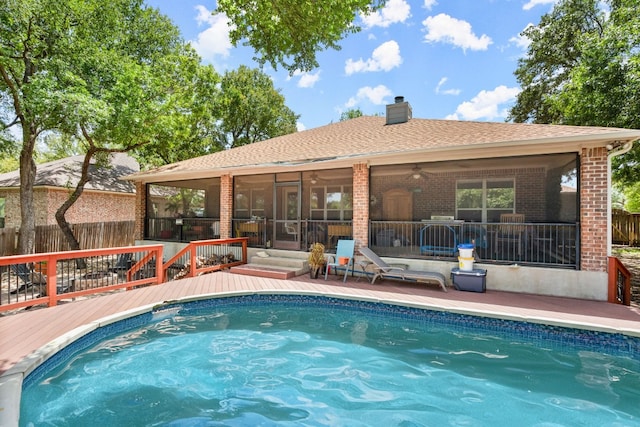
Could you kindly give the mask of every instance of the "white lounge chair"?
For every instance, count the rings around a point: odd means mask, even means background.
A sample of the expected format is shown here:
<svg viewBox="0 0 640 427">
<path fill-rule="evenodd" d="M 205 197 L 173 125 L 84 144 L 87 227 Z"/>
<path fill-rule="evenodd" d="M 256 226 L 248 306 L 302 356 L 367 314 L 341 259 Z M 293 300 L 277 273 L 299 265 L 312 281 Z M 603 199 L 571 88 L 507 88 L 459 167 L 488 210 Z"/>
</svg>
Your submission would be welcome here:
<svg viewBox="0 0 640 427">
<path fill-rule="evenodd" d="M 411 270 L 398 267 L 394 267 L 389 265 L 370 249 L 366 247 L 359 248 L 359 250 L 362 255 L 375 265 L 375 273 L 371 283 L 374 284 L 374 283 L 378 277 L 399 280 L 425 282 L 435 282 L 439 284 L 443 291 L 447 292 L 445 276 L 440 273 L 427 271 Z"/>
</svg>

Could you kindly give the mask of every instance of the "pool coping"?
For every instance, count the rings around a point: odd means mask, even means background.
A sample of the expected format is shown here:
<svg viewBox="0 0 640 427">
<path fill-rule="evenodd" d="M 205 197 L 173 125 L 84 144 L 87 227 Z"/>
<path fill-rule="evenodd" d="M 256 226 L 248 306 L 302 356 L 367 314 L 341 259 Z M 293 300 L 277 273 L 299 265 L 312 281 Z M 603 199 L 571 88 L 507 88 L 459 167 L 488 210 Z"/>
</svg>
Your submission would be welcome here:
<svg viewBox="0 0 640 427">
<path fill-rule="evenodd" d="M 130 291 L 124 294 L 98 297 L 109 302 L 108 314 L 80 324 L 37 347 L 30 344 L 26 347 L 35 348 L 0 374 L 0 425 L 9 427 L 18 425 L 20 409 L 20 396 L 23 379 L 39 365 L 70 343 L 98 328 L 134 316 L 150 312 L 156 308 L 171 304 L 191 302 L 206 299 L 252 295 L 300 295 L 317 296 L 405 306 L 415 308 L 500 319 L 640 337 L 640 310 L 596 301 L 500 292 L 475 293 L 454 291 L 445 293 L 419 284 L 414 286 L 385 281 L 373 286 L 365 281 L 359 283 L 339 280 L 311 280 L 301 277 L 291 280 L 266 279 L 232 274 L 218 273 Z M 67 304 L 66 315 L 79 312 L 87 317 L 85 301 Z M 111 306 L 115 303 L 127 307 L 115 312 Z M 57 307 L 39 311 L 52 313 Z M 15 339 L 17 332 L 9 330 Z M 11 363 L 11 357 L 3 362 Z"/>
<path fill-rule="evenodd" d="M 0 426 L 19 426 L 20 400 L 23 381 L 35 369 L 65 347 L 97 329 L 141 314 L 145 314 L 166 306 L 212 299 L 257 295 L 291 295 L 320 297 L 394 305 L 464 315 L 476 316 L 585 330 L 640 337 L 640 330 L 610 327 L 591 323 L 567 320 L 541 316 L 522 315 L 496 310 L 484 310 L 458 307 L 453 305 L 426 303 L 411 301 L 407 298 L 382 298 L 344 293 L 329 293 L 320 291 L 301 290 L 263 289 L 248 291 L 234 291 L 211 293 L 187 296 L 173 300 L 160 301 L 115 313 L 90 322 L 61 335 L 33 352 L 0 375 Z"/>
</svg>

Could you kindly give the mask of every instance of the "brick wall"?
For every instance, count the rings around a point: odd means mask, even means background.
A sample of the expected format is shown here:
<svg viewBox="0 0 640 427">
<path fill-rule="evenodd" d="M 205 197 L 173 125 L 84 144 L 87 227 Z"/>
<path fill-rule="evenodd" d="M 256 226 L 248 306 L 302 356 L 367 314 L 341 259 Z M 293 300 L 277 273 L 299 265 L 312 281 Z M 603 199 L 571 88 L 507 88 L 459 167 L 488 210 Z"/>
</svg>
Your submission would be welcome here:
<svg viewBox="0 0 640 427">
<path fill-rule="evenodd" d="M 135 183 L 136 191 L 135 197 L 136 201 L 134 216 L 135 214 L 135 227 L 134 238 L 140 240 L 144 239 L 144 230 L 146 213 L 147 197 L 147 187 L 145 184 L 138 182 Z"/>
<path fill-rule="evenodd" d="M 135 219 L 136 199 L 134 194 L 125 194 L 90 191 L 84 191 L 80 197 L 66 213 L 65 218 L 70 223 L 87 223 L 109 221 L 130 221 Z M 68 197 L 69 193 L 66 189 L 43 188 L 34 188 L 34 212 L 36 225 L 56 225 L 55 213 Z M 6 199 L 5 213 L 6 217 L 5 227 L 20 227 L 21 221 L 19 189 L 4 192 Z"/>
<path fill-rule="evenodd" d="M 233 177 L 230 175 L 225 175 L 221 177 L 220 213 L 220 238 L 228 238 L 232 236 L 233 201 Z"/>
<path fill-rule="evenodd" d="M 581 155 L 581 165 L 580 169 L 581 183 L 580 191 L 581 205 L 580 231 L 581 269 L 589 271 L 607 271 L 607 199 L 608 195 L 607 180 L 607 151 L 605 147 L 590 149 L 583 149 Z"/>
<path fill-rule="evenodd" d="M 368 247 L 368 232 L 369 210 L 369 169 L 367 164 L 362 163 L 353 165 L 353 237 L 356 241 L 358 246 Z"/>
<path fill-rule="evenodd" d="M 371 182 L 371 189 L 378 202 L 372 209 L 371 216 L 373 220 L 382 220 L 382 195 L 388 190 L 400 188 L 406 188 L 414 192 L 413 203 L 413 220 L 427 219 L 434 215 L 456 215 L 456 181 L 462 179 L 514 178 L 516 187 L 516 212 L 527 212 L 527 221 L 546 221 L 545 186 L 545 170 L 541 168 L 514 169 L 498 170 L 462 171 L 427 175 L 427 179 L 419 179 L 415 180 L 410 177 L 400 175 L 392 176 L 373 176 Z"/>
<path fill-rule="evenodd" d="M 89 223 L 109 221 L 130 221 L 135 220 L 135 194 L 110 193 L 93 191 L 84 191 L 80 197 L 71 207 L 64 216 L 69 223 Z M 50 189 L 47 193 L 47 224 L 56 224 L 55 217 L 55 213 L 68 197 L 68 192 L 64 190 Z M 37 197 L 38 204 L 42 198 Z M 36 221 L 37 226 L 43 224 Z M 39 196 L 39 191 L 35 193 Z"/>
</svg>

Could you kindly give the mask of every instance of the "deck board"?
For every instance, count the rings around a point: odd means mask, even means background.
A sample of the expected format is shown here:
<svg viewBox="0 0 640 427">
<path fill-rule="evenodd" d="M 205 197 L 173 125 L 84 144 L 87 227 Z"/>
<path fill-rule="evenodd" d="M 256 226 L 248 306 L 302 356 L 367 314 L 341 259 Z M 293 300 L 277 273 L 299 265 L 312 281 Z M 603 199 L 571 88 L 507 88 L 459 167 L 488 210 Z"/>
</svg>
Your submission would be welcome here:
<svg viewBox="0 0 640 427">
<path fill-rule="evenodd" d="M 413 305 L 418 304 L 454 312 L 475 313 L 499 317 L 536 320 L 546 323 L 576 325 L 584 325 L 588 328 L 612 331 L 623 331 L 631 335 L 640 336 L 640 309 L 602 302 L 491 291 L 484 293 L 463 292 L 452 290 L 444 294 L 437 285 L 415 284 L 384 280 L 372 285 L 365 280 L 349 277 L 346 283 L 342 283 L 342 276 L 331 275 L 325 282 L 324 278 L 312 279 L 307 274 L 287 280 L 282 280 L 235 274 L 223 271 L 211 274 L 128 291 L 122 291 L 96 297 L 79 299 L 48 308 L 36 308 L 0 317 L 0 373 L 4 373 L 22 359 L 61 335 L 81 326 L 114 314 L 150 305 L 192 296 L 221 294 L 237 292 L 291 291 L 399 302 Z"/>
</svg>

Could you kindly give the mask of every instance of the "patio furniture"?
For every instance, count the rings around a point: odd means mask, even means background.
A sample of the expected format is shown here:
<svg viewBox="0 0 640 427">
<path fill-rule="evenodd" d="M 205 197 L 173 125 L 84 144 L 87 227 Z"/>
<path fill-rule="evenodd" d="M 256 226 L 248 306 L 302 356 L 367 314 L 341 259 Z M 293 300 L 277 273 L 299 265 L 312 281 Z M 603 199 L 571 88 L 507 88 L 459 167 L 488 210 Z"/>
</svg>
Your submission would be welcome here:
<svg viewBox="0 0 640 427">
<path fill-rule="evenodd" d="M 524 223 L 525 219 L 525 214 L 500 214 L 500 224 L 495 235 L 495 241 L 494 250 L 497 254 L 498 251 L 506 246 L 508 248 L 510 244 L 515 244 L 517 249 L 518 256 L 521 256 L 522 252 L 523 240 L 526 227 Z"/>
<path fill-rule="evenodd" d="M 337 270 L 338 267 L 345 267 L 345 273 L 343 281 L 345 283 L 350 267 L 353 272 L 354 262 L 355 240 L 338 240 L 335 257 L 333 254 L 328 256 L 325 273 L 325 280 L 327 279 L 329 271 L 333 266 Z M 333 262 L 328 260 L 333 257 Z"/>
<path fill-rule="evenodd" d="M 328 242 L 331 247 L 333 238 L 338 239 L 342 237 L 350 238 L 352 234 L 352 225 L 342 225 L 328 224 Z"/>
<path fill-rule="evenodd" d="M 285 223 L 284 225 L 285 227 L 285 231 L 287 235 L 293 236 L 293 240 L 297 242 L 298 240 L 298 235 L 297 226 L 294 224 L 289 223 Z"/>
<path fill-rule="evenodd" d="M 375 272 L 371 282 L 373 285 L 378 277 L 405 281 L 418 282 L 435 282 L 439 284 L 443 291 L 447 292 L 445 276 L 440 273 L 427 271 L 412 270 L 389 265 L 370 249 L 366 247 L 359 248 L 361 254 L 375 265 Z"/>
<path fill-rule="evenodd" d="M 126 276 L 126 272 L 130 269 L 133 264 L 133 253 L 123 253 L 118 256 L 115 266 L 110 266 L 107 270 L 107 272 L 113 273 L 117 274 L 120 279 Z"/>
<path fill-rule="evenodd" d="M 214 221 L 211 225 L 211 230 L 213 239 L 214 238 L 220 238 L 220 221 Z"/>
<path fill-rule="evenodd" d="M 445 224 L 428 224 L 420 230 L 420 252 L 424 255 L 436 255 L 453 256 L 457 253 L 458 239 L 457 232 L 451 225 Z"/>
<path fill-rule="evenodd" d="M 11 264 L 10 268 L 13 273 L 19 280 L 21 284 L 14 290 L 9 293 L 14 294 L 21 292 L 30 287 L 37 284 L 41 284 L 46 283 L 46 279 L 41 279 L 41 274 L 36 272 L 30 267 L 26 264 L 23 263 L 19 264 Z M 39 277 L 34 277 L 37 275 Z"/>
</svg>

